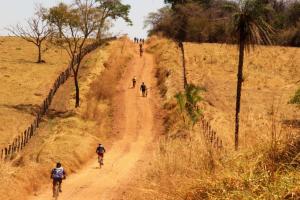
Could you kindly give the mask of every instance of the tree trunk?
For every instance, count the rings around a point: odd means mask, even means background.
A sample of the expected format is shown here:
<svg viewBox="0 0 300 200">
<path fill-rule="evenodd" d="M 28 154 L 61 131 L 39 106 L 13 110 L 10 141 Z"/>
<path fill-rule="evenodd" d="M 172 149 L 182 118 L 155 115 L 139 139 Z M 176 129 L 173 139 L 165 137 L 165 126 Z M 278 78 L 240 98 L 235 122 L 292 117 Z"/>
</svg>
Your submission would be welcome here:
<svg viewBox="0 0 300 200">
<path fill-rule="evenodd" d="M 179 46 L 181 50 L 182 58 L 183 75 L 184 89 L 186 89 L 188 84 L 187 79 L 186 70 L 186 66 L 185 55 L 184 46 L 183 42 L 179 42 Z"/>
<path fill-rule="evenodd" d="M 235 150 L 238 150 L 239 144 L 239 122 L 240 106 L 242 89 L 243 79 L 243 70 L 244 54 L 245 46 L 244 33 L 241 29 L 240 35 L 239 52 L 239 62 L 238 66 L 237 83 L 237 89 L 236 102 L 236 106 L 235 125 Z"/>
<path fill-rule="evenodd" d="M 97 41 L 101 40 L 101 28 L 98 28 L 96 39 L 99 40 Z"/>
<path fill-rule="evenodd" d="M 59 39 L 62 39 L 63 35 L 62 28 L 62 26 L 60 26 L 58 27 L 59 31 Z"/>
<path fill-rule="evenodd" d="M 105 19 L 101 19 L 100 26 L 99 26 L 96 38 L 99 42 L 101 39 L 102 34 L 102 30 L 104 27 L 103 28 L 105 21 Z"/>
<path fill-rule="evenodd" d="M 75 90 L 76 91 L 75 102 L 75 108 L 78 108 L 80 105 L 80 93 L 78 79 L 78 73 L 75 72 L 74 75 Z"/>
<path fill-rule="evenodd" d="M 38 45 L 38 58 L 37 63 L 41 63 L 42 61 L 41 49 L 41 45 L 42 44 Z"/>
</svg>

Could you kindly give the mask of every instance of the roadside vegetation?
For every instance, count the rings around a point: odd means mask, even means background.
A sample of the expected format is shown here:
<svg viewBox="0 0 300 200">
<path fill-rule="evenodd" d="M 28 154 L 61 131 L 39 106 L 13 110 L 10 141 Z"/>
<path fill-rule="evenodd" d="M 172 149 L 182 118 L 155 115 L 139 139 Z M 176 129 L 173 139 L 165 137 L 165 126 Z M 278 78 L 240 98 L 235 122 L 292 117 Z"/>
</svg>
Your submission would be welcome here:
<svg viewBox="0 0 300 200">
<path fill-rule="evenodd" d="M 239 4 L 237 2 L 245 2 L 244 0 L 240 1 L 226 0 L 165 0 L 168 5 L 156 12 L 151 13 L 145 23 L 153 28 L 149 32 L 150 36 L 161 32 L 165 36 L 170 37 L 174 37 L 181 26 L 186 26 L 181 31 L 186 33 L 186 41 L 193 42 L 220 43 L 236 43 L 238 38 L 231 37 L 231 32 L 230 28 L 232 24 L 229 19 L 235 11 L 231 10 L 227 10 L 226 7 Z M 266 15 L 269 23 L 277 32 L 272 37 L 273 43 L 277 45 L 294 46 L 300 47 L 299 17 L 300 19 L 300 4 L 299 0 L 288 1 L 276 0 L 261 0 L 260 3 L 266 5 L 267 9 Z"/>
</svg>

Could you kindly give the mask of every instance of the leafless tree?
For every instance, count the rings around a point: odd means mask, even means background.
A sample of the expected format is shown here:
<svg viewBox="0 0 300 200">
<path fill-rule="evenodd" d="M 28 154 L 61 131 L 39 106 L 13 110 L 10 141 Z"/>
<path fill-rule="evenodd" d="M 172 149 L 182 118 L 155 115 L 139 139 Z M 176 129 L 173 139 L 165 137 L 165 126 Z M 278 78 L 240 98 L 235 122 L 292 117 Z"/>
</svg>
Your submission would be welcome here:
<svg viewBox="0 0 300 200">
<path fill-rule="evenodd" d="M 49 27 L 47 23 L 43 18 L 37 11 L 35 15 L 35 16 L 31 18 L 30 18 L 26 21 L 26 25 L 17 24 L 17 25 L 6 28 L 10 33 L 27 41 L 28 42 L 32 43 L 37 47 L 38 53 L 37 63 L 41 63 L 44 62 L 42 58 L 43 46 L 43 44 L 52 33 L 52 31 L 51 27 Z"/>
</svg>

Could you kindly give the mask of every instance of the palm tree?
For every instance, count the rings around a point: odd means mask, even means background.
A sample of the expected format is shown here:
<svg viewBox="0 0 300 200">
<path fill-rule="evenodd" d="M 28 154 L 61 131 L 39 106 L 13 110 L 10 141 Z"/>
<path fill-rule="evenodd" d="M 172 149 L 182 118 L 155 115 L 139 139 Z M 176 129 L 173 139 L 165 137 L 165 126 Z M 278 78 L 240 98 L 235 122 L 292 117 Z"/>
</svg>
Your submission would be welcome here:
<svg viewBox="0 0 300 200">
<path fill-rule="evenodd" d="M 232 20 L 233 35 L 235 39 L 236 38 L 239 49 L 239 58 L 237 79 L 236 102 L 235 127 L 235 149 L 238 150 L 239 142 L 239 124 L 240 106 L 242 89 L 243 77 L 243 72 L 244 56 L 245 50 L 249 51 L 254 48 L 256 44 L 271 44 L 271 40 L 270 37 L 273 32 L 273 28 L 266 22 L 267 16 L 271 11 L 268 5 L 264 3 L 260 0 L 240 0 L 239 3 L 233 3 L 226 6 L 229 10 L 233 11 Z"/>
</svg>

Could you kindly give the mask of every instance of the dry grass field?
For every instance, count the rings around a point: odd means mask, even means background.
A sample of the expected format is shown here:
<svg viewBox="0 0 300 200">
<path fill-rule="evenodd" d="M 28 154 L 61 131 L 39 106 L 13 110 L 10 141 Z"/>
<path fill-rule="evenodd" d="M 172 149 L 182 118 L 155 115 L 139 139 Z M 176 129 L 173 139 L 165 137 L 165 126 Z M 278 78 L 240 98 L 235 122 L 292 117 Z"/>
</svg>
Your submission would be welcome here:
<svg viewBox="0 0 300 200">
<path fill-rule="evenodd" d="M 300 61 L 298 58 L 300 54 L 300 48 L 268 47 L 257 47 L 254 52 L 246 54 L 244 74 L 245 81 L 243 86 L 241 120 L 241 144 L 248 147 L 260 143 L 270 136 L 269 131 L 266 126 L 270 120 L 270 115 L 272 107 L 274 107 L 277 115 L 284 124 L 298 128 L 300 115 L 298 109 L 293 105 L 287 103 L 295 93 L 299 86 L 300 75 Z M 214 129 L 223 136 L 229 147 L 232 147 L 234 127 L 236 84 L 237 64 L 238 52 L 235 46 L 220 44 L 197 44 L 185 43 L 187 61 L 188 81 L 195 84 L 206 88 L 207 92 L 203 94 L 205 99 L 202 105 L 205 117 L 209 119 Z M 165 81 L 166 99 L 171 100 L 177 92 L 182 89 L 182 71 L 180 58 L 180 54 L 175 44 L 167 40 L 160 40 L 156 42 L 151 42 L 150 51 L 153 51 L 157 56 L 159 67 L 168 71 L 170 75 Z"/>
<path fill-rule="evenodd" d="M 235 102 L 237 65 L 238 53 L 237 48 L 231 45 L 186 43 L 185 47 L 187 60 L 188 82 L 207 88 L 202 94 L 205 100 L 200 105 L 206 118 L 218 135 L 224 142 L 226 150 L 219 152 L 212 149 L 205 143 L 198 125 L 194 129 L 186 130 L 176 107 L 174 95 L 183 88 L 183 83 L 180 51 L 174 42 L 157 37 L 152 37 L 148 42 L 148 51 L 156 56 L 158 85 L 165 102 L 164 108 L 166 112 L 165 123 L 167 140 L 164 135 L 158 145 L 153 163 L 143 177 L 138 181 L 129 186 L 125 199 L 173 199 L 186 199 L 190 200 L 211 199 L 300 199 L 299 151 L 300 117 L 299 107 L 287 103 L 299 87 L 300 73 L 300 48 L 268 47 L 258 46 L 254 52 L 247 53 L 244 66 L 244 81 L 242 99 L 240 142 L 241 147 L 238 153 L 233 151 Z M 180 137 L 189 131 L 192 136 L 191 141 Z"/>
<path fill-rule="evenodd" d="M 34 118 L 33 114 L 46 96 L 55 80 L 60 73 L 67 68 L 69 58 L 63 50 L 52 47 L 45 53 L 43 59 L 47 62 L 43 64 L 39 64 L 35 63 L 37 54 L 35 46 L 21 39 L 13 37 L 0 37 L 0 126 L 0 148 L 11 142 L 14 136 L 18 135 L 24 131 L 32 121 Z"/>
<path fill-rule="evenodd" d="M 111 96 L 120 75 L 131 59 L 131 45 L 123 45 L 130 42 L 125 38 L 111 42 L 106 46 L 98 49 L 87 56 L 83 62 L 80 73 L 80 77 L 81 105 L 79 109 L 74 108 L 75 103 L 74 100 L 75 91 L 72 76 L 59 90 L 55 97 L 48 113 L 35 136 L 20 155 L 13 159 L 12 163 L 4 163 L 0 164 L 1 172 L 0 199 L 26 199 L 26 196 L 31 194 L 39 189 L 44 184 L 49 182 L 49 171 L 57 161 L 61 161 L 69 174 L 73 173 L 82 167 L 84 163 L 91 159 L 98 141 L 107 142 L 112 138 L 111 131 L 111 117 L 112 113 L 111 104 Z M 108 85 L 107 90 L 109 94 L 102 91 L 104 85 Z M 114 76 L 107 77 L 105 74 L 114 74 Z M 122 48 L 127 54 L 120 53 Z M 16 187 L 16 190 L 11 190 L 12 187 Z"/>
</svg>

